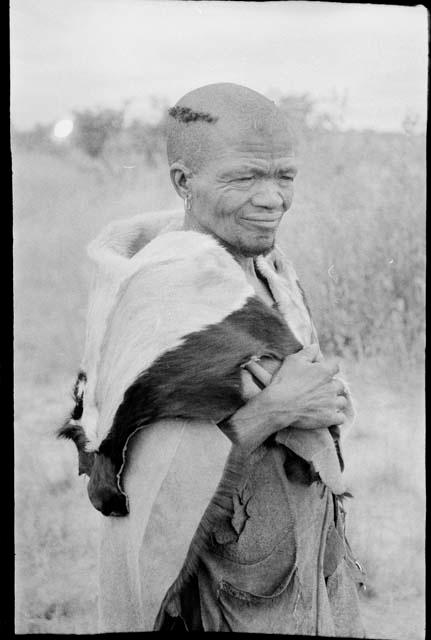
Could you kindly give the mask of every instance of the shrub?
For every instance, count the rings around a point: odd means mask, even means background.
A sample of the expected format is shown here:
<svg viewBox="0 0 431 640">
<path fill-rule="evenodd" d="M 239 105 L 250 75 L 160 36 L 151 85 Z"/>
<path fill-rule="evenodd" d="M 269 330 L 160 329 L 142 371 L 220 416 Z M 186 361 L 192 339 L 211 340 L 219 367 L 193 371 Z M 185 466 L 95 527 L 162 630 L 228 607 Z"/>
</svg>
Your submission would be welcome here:
<svg viewBox="0 0 431 640">
<path fill-rule="evenodd" d="M 97 158 L 101 156 L 106 144 L 108 140 L 118 135 L 122 130 L 124 122 L 124 109 L 115 110 L 113 109 L 103 109 L 96 111 L 87 110 L 81 111 L 74 111 L 74 124 L 73 141 L 76 146 L 89 156 L 93 158 Z"/>
</svg>

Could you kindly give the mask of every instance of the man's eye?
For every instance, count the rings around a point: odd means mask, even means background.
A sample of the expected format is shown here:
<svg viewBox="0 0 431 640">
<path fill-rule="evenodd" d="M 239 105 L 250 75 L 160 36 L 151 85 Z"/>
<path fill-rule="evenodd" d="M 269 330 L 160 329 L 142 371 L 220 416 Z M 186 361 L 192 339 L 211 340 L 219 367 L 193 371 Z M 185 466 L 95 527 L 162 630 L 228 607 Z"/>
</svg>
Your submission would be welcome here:
<svg viewBox="0 0 431 640">
<path fill-rule="evenodd" d="M 294 178 L 293 175 L 287 174 L 281 174 L 279 177 L 280 180 L 287 181 L 293 181 Z"/>
<path fill-rule="evenodd" d="M 233 182 L 244 182 L 251 181 L 253 178 L 253 176 L 240 176 L 242 177 L 238 177 L 234 178 Z"/>
</svg>

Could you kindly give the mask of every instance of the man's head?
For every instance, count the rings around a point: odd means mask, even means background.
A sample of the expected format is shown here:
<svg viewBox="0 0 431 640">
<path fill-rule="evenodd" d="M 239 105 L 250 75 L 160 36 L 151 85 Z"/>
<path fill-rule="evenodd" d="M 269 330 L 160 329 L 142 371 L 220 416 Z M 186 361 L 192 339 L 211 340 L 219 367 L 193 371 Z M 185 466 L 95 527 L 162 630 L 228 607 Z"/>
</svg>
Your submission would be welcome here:
<svg viewBox="0 0 431 640">
<path fill-rule="evenodd" d="M 235 84 L 222 83 L 205 86 L 186 94 L 170 111 L 167 148 L 172 181 L 178 194 L 189 203 L 186 220 L 189 226 L 212 234 L 239 254 L 249 257 L 268 252 L 273 247 L 276 231 L 284 213 L 291 205 L 293 194 L 293 180 L 296 173 L 291 132 L 284 116 L 274 103 L 255 91 Z"/>
</svg>

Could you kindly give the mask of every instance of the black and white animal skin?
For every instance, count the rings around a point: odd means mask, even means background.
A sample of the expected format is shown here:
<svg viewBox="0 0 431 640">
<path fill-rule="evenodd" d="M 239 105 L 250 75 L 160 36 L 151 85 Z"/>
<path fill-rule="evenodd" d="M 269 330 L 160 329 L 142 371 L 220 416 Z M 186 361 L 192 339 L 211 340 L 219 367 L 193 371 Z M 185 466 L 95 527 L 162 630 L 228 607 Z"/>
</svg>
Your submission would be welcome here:
<svg viewBox="0 0 431 640">
<path fill-rule="evenodd" d="M 238 265 L 217 242 L 194 232 L 176 232 L 163 235 L 149 244 L 160 243 L 157 259 L 150 261 L 151 269 L 143 263 L 129 279 L 116 300 L 101 347 L 102 363 L 99 367 L 99 397 L 110 400 L 116 381 L 127 379 L 124 373 L 129 361 L 138 372 L 131 381 L 123 384 L 124 390 L 113 414 L 113 419 L 102 434 L 98 434 L 98 446 L 89 447 L 90 437 L 86 430 L 85 417 L 86 370 L 79 373 L 75 388 L 75 406 L 69 419 L 60 430 L 59 435 L 74 440 L 79 452 L 79 472 L 89 475 L 88 492 L 92 504 L 105 515 L 122 516 L 128 514 L 128 501 L 121 485 L 121 473 L 126 462 L 127 441 L 136 431 L 161 419 L 176 418 L 219 421 L 237 410 L 244 402 L 241 379 L 241 367 L 251 359 L 266 356 L 280 360 L 300 350 L 302 346 L 278 310 L 267 306 L 246 285 L 238 306 L 228 313 L 216 311 L 221 290 L 230 285 L 235 289 L 235 279 L 245 279 Z M 200 295 L 207 311 L 201 311 L 205 322 L 197 330 L 182 332 L 182 324 L 188 327 L 187 314 L 199 314 Z M 146 310 L 145 317 L 157 316 L 170 326 L 161 328 L 156 321 L 153 334 L 146 320 L 139 324 L 140 305 Z M 151 299 L 153 287 L 162 286 L 162 282 L 170 282 L 170 290 L 165 293 L 165 309 L 160 299 Z M 143 358 L 144 366 L 139 369 L 139 362 L 150 340 L 153 352 L 150 360 Z M 175 340 L 166 338 L 173 323 L 177 324 Z M 164 251 L 164 245 L 178 245 L 174 254 Z M 208 322 L 208 310 L 213 304 L 214 310 L 214 322 Z M 143 333 L 139 339 L 129 340 L 131 334 L 136 338 L 137 331 Z M 172 311 L 175 317 L 165 318 Z M 118 362 L 121 357 L 127 365 Z M 139 283 L 145 283 L 144 290 Z"/>
</svg>

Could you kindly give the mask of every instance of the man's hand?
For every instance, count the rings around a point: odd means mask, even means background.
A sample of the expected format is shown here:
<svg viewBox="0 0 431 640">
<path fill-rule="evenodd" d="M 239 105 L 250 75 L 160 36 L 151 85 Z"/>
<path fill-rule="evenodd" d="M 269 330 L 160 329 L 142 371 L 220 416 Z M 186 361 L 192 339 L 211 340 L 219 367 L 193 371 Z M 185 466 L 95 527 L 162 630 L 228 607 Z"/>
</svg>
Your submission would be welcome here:
<svg viewBox="0 0 431 640">
<path fill-rule="evenodd" d="M 269 373 L 259 372 L 259 367 L 251 368 L 254 377 L 258 378 L 267 387 L 253 397 L 231 417 L 223 432 L 236 444 L 251 450 L 255 448 L 273 433 L 288 426 L 311 429 L 343 424 L 345 417 L 343 411 L 348 404 L 344 394 L 344 385 L 333 377 L 340 371 L 338 365 L 327 365 L 316 361 L 319 353 L 319 345 L 312 345 L 295 354 L 287 357 L 270 380 Z M 274 369 L 274 365 L 265 367 Z"/>
<path fill-rule="evenodd" d="M 273 377 L 269 386 L 264 392 L 273 406 L 273 411 L 280 415 L 280 421 L 290 420 L 283 425 L 311 429 L 343 424 L 345 417 L 343 411 L 347 405 L 343 383 L 333 378 L 339 371 L 339 365 L 328 365 L 314 361 L 319 353 L 318 345 L 312 345 L 293 355 L 287 357 Z"/>
</svg>

